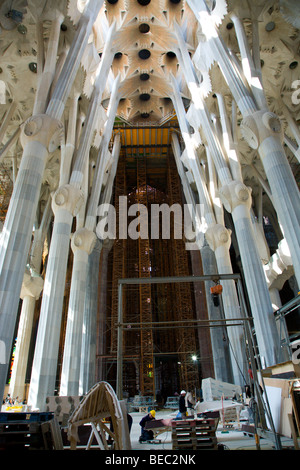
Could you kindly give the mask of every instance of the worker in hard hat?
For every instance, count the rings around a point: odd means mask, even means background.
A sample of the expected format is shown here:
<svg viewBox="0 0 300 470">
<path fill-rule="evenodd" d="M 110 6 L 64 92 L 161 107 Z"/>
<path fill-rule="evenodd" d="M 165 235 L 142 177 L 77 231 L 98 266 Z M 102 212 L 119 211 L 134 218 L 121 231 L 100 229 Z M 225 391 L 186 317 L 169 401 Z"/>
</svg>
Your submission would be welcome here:
<svg viewBox="0 0 300 470">
<path fill-rule="evenodd" d="M 141 428 L 141 435 L 139 439 L 139 442 L 143 442 L 152 440 L 154 439 L 154 435 L 152 430 L 147 430 L 146 431 L 145 426 L 148 421 L 155 420 L 155 416 L 156 414 L 155 410 L 151 410 L 147 415 L 143 417 L 139 424 L 140 424 Z"/>
<path fill-rule="evenodd" d="M 179 411 L 176 417 L 177 419 L 184 418 L 186 417 L 187 413 L 186 401 L 185 399 L 186 395 L 186 391 L 184 390 L 182 390 L 180 394 L 178 405 L 179 405 Z"/>
</svg>

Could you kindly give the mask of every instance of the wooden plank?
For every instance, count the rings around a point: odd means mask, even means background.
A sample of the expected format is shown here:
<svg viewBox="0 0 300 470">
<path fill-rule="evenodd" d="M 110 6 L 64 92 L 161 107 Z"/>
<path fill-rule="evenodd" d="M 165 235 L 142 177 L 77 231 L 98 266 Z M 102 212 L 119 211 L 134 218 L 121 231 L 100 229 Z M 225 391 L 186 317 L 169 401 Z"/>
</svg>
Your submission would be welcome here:
<svg viewBox="0 0 300 470">
<path fill-rule="evenodd" d="M 295 449 L 298 450 L 299 450 L 299 446 L 298 443 L 296 430 L 295 428 L 292 414 L 288 414 L 288 416 L 291 432 L 294 444 Z"/>
</svg>

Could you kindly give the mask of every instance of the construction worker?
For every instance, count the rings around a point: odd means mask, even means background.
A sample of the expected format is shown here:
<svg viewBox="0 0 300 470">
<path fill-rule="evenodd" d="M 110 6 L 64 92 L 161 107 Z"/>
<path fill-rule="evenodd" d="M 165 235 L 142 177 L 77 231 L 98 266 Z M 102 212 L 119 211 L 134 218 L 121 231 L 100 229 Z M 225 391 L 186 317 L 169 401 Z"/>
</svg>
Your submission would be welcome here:
<svg viewBox="0 0 300 470">
<path fill-rule="evenodd" d="M 185 399 L 186 395 L 186 391 L 184 390 L 182 390 L 180 394 L 179 400 L 178 405 L 179 403 L 179 412 L 176 417 L 179 418 L 185 418 L 187 414 L 186 400 Z"/>
<path fill-rule="evenodd" d="M 145 426 L 148 421 L 155 420 L 155 416 L 156 414 L 155 410 L 151 410 L 147 415 L 143 417 L 139 424 L 140 424 L 141 428 L 141 435 L 139 439 L 140 444 L 141 442 L 150 441 L 154 439 L 154 435 L 152 430 L 147 430 L 146 431 Z"/>
</svg>

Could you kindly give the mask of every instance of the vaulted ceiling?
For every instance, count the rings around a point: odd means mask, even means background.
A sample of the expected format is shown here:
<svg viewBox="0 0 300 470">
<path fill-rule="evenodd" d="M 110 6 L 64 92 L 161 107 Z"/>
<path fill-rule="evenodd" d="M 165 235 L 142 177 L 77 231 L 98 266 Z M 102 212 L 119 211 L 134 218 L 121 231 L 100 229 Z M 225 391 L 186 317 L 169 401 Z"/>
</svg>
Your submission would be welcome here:
<svg viewBox="0 0 300 470">
<path fill-rule="evenodd" d="M 183 30 L 190 55 L 195 64 L 195 72 L 201 79 L 207 106 L 212 116 L 218 119 L 219 113 L 215 92 L 223 93 L 229 116 L 231 114 L 232 96 L 216 62 L 210 57 L 206 57 L 207 74 L 203 75 L 197 68 L 198 58 L 203 46 L 201 30 L 185 0 L 106 0 L 101 8 L 73 87 L 80 92 L 80 115 L 83 123 L 91 94 L 95 72 L 102 55 L 109 26 L 116 22 L 117 32 L 113 42 L 114 57 L 102 103 L 105 110 L 108 106 L 113 75 L 121 74 L 121 98 L 116 117 L 114 132 L 121 132 L 123 150 L 132 161 L 138 154 L 146 156 L 154 171 L 155 165 L 159 166 L 170 148 L 170 131 L 179 131 L 171 95 L 170 73 L 175 75 L 187 112 L 190 104 L 190 95 L 177 56 L 177 45 L 172 26 L 175 20 Z M 39 35 L 43 37 L 45 50 L 47 50 L 51 22 L 58 10 L 64 15 L 58 52 L 58 64 L 63 60 L 75 34 L 78 21 L 84 4 L 83 0 L 66 1 L 4 0 L 0 7 L 0 119 L 5 118 L 13 102 L 14 107 L 8 129 L 2 140 L 0 151 L 20 126 L 32 113 L 34 97 L 37 89 L 39 54 Z M 298 126 L 300 121 L 300 105 L 292 102 L 293 84 L 299 78 L 300 62 L 299 5 L 297 1 L 268 1 L 258 0 L 251 2 L 244 0 L 216 1 L 206 0 L 212 12 L 216 10 L 222 20 L 219 26 L 220 34 L 238 61 L 240 56 L 234 28 L 230 15 L 234 10 L 242 17 L 251 48 L 252 41 L 259 40 L 263 81 L 270 109 L 280 115 L 285 127 L 287 155 L 296 178 L 299 178 L 299 164 L 290 147 L 298 147 L 286 118 L 285 107 L 289 110 Z M 244 178 L 254 191 L 257 186 L 257 175 L 267 179 L 255 151 L 251 150 L 239 134 L 239 148 Z M 55 189 L 58 183 L 60 156 L 56 151 L 49 159 L 44 177 L 43 191 L 47 194 Z M 18 138 L 1 163 L 11 175 L 17 170 L 22 153 L 22 148 Z M 95 130 L 95 137 L 90 155 L 93 161 L 100 141 L 101 128 Z M 252 34 L 252 17 L 258 18 L 259 37 Z M 205 153 L 201 144 L 198 149 L 199 158 L 205 160 Z M 241 122 L 241 116 L 238 112 L 237 123 Z M 200 129 L 201 139 L 206 140 Z"/>
</svg>

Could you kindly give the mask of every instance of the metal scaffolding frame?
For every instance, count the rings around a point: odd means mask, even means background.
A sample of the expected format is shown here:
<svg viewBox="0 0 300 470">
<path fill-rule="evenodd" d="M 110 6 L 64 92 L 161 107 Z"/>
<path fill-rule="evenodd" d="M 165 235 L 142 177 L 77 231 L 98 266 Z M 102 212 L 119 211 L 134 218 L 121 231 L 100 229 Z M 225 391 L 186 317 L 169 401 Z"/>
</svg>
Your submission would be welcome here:
<svg viewBox="0 0 300 470">
<path fill-rule="evenodd" d="M 142 396 L 151 395 L 155 397 L 154 363 L 153 350 L 153 332 L 151 328 L 146 327 L 141 331 L 140 338 L 140 388 Z M 146 162 L 144 158 L 137 159 L 137 202 L 139 206 L 142 205 L 147 207 L 147 175 Z M 139 259 L 138 257 L 139 269 L 139 275 L 143 278 L 150 278 L 150 244 L 149 240 L 140 236 L 138 239 Z M 140 320 L 147 322 L 152 319 L 151 302 L 151 286 L 146 283 L 139 283 L 139 298 Z M 141 212 L 139 218 L 140 226 L 143 222 Z"/>
<path fill-rule="evenodd" d="M 195 362 L 191 360 L 189 350 L 197 351 L 195 332 L 188 328 L 179 328 L 177 335 L 178 344 L 177 348 L 178 352 L 178 357 L 180 364 L 180 378 L 181 388 L 185 388 L 188 390 L 194 390 L 200 386 L 198 375 L 195 370 Z M 189 320 L 193 318 L 192 295 L 192 291 L 190 285 L 178 284 L 176 290 L 176 301 L 177 305 L 175 311 L 176 319 L 181 320 Z M 177 239 L 175 236 L 172 241 L 173 259 L 173 271 L 176 276 L 187 276 L 189 273 L 187 254 L 183 238 Z M 167 180 L 169 201 L 169 205 L 180 204 L 182 199 L 181 192 L 181 186 L 177 168 L 174 159 L 168 159 L 168 165 Z M 174 232 L 174 219 L 170 219 L 170 230 Z"/>
<path fill-rule="evenodd" d="M 117 382 L 116 391 L 119 399 L 123 398 L 122 384 L 123 382 L 123 333 L 128 325 L 123 322 L 123 300 L 122 298 L 124 285 L 166 283 L 187 283 L 201 281 L 211 281 L 218 283 L 223 280 L 234 280 L 237 284 L 237 288 L 241 307 L 242 317 L 233 319 L 213 320 L 181 320 L 177 322 L 182 324 L 181 328 L 188 326 L 201 327 L 201 323 L 205 323 L 205 326 L 212 327 L 211 323 L 218 322 L 227 326 L 234 326 L 244 324 L 245 340 L 248 344 L 249 358 L 253 375 L 253 381 L 255 401 L 260 419 L 260 423 L 255 422 L 255 440 L 258 449 L 259 447 L 259 436 L 263 437 L 267 437 L 274 441 L 275 449 L 280 451 L 282 447 L 280 437 L 276 432 L 263 378 L 261 374 L 261 382 L 264 394 L 264 399 L 261 390 L 258 376 L 259 372 L 256 363 L 260 366 L 258 358 L 255 355 L 255 345 L 252 328 L 249 323 L 254 319 L 248 315 L 240 275 L 238 274 L 212 274 L 214 275 L 192 276 L 159 277 L 137 278 L 129 278 L 119 279 L 118 284 L 118 313 L 117 336 L 118 340 L 117 353 Z M 148 322 L 147 329 L 152 328 L 159 328 L 160 322 Z M 131 324 L 131 329 L 136 327 L 142 330 L 145 325 L 142 321 L 135 324 Z M 270 430 L 267 426 L 266 416 L 269 422 Z M 232 323 L 237 321 L 242 323 Z"/>
</svg>

